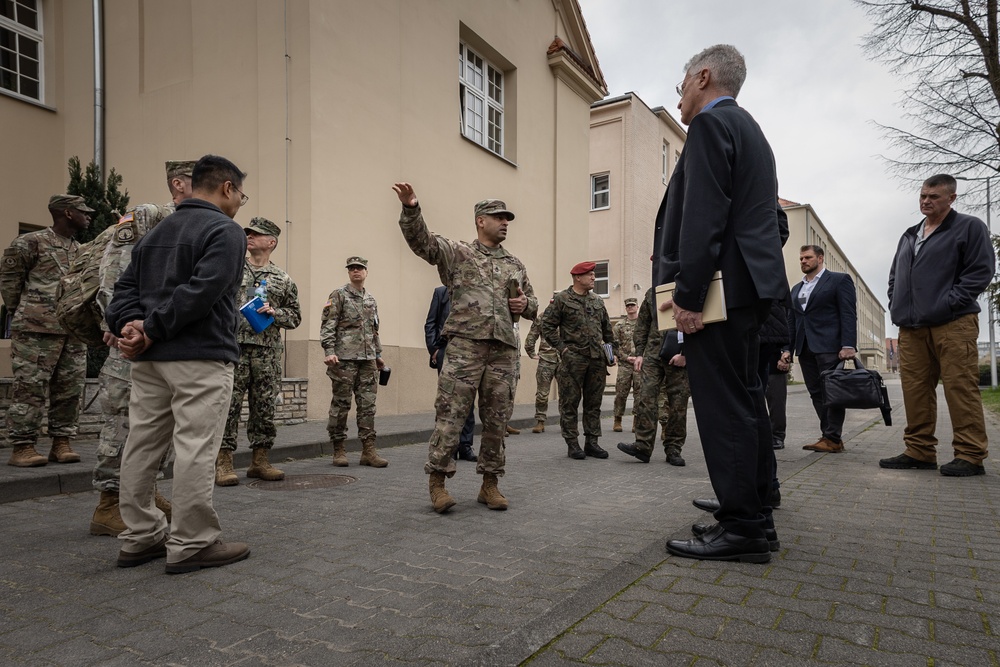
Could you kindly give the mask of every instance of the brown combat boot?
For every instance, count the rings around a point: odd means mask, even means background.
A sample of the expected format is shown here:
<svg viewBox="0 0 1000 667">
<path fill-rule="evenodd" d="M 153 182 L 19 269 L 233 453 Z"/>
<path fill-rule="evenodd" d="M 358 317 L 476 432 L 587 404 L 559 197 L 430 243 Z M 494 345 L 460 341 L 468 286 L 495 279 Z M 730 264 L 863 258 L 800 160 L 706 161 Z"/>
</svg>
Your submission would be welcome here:
<svg viewBox="0 0 1000 667">
<path fill-rule="evenodd" d="M 445 473 L 441 472 L 432 472 L 429 476 L 429 488 L 430 496 L 433 506 L 435 512 L 441 514 L 446 512 L 457 503 L 445 488 Z"/>
<path fill-rule="evenodd" d="M 535 423 L 537 424 L 532 428 L 532 433 L 543 433 L 545 430 L 545 421 L 540 419 Z"/>
<path fill-rule="evenodd" d="M 516 435 L 520 434 L 520 430 L 513 427 L 508 424 L 506 427 L 506 434 L 511 435 Z"/>
<path fill-rule="evenodd" d="M 332 461 L 332 465 L 338 467 L 348 467 L 349 463 L 346 455 L 345 446 L 343 441 L 334 442 L 334 451 Z"/>
<path fill-rule="evenodd" d="M 362 454 L 360 460 L 360 465 L 380 468 L 384 468 L 388 466 L 389 462 L 385 459 L 379 456 L 375 447 L 374 441 L 369 441 L 362 444 Z"/>
<path fill-rule="evenodd" d="M 8 465 L 18 467 L 34 467 L 45 466 L 48 461 L 46 457 L 40 454 L 35 450 L 33 445 L 30 444 L 26 445 L 14 445 L 8 464 Z"/>
<path fill-rule="evenodd" d="M 252 449 L 252 463 L 245 473 L 248 478 L 258 478 L 267 481 L 276 481 L 283 480 L 285 476 L 284 472 L 273 467 L 268 460 L 269 449 L 262 447 Z"/>
<path fill-rule="evenodd" d="M 163 496 L 162 496 L 158 490 L 154 489 L 154 505 L 163 512 L 168 523 L 171 521 L 172 515 L 172 504 Z"/>
<path fill-rule="evenodd" d="M 486 504 L 489 509 L 503 511 L 508 509 L 509 504 L 507 499 L 502 495 L 497 486 L 498 479 L 495 474 L 488 473 L 484 473 L 482 485 L 478 495 L 478 502 Z"/>
<path fill-rule="evenodd" d="M 233 486 L 239 484 L 238 477 L 233 467 L 233 451 L 222 447 L 219 452 L 216 463 L 215 482 L 216 486 Z"/>
<path fill-rule="evenodd" d="M 622 424 L 622 417 L 617 416 L 614 418 L 613 431 L 616 432 L 622 432 L 623 429 Z"/>
<path fill-rule="evenodd" d="M 71 449 L 69 442 L 69 438 L 65 436 L 56 436 L 52 438 L 52 446 L 48 456 L 48 461 L 62 463 L 73 463 L 82 461 L 80 455 Z"/>
<path fill-rule="evenodd" d="M 97 536 L 107 536 L 116 537 L 126 529 L 120 513 L 119 500 L 119 492 L 110 490 L 101 491 L 98 507 L 95 509 L 90 526 L 90 534 Z"/>
</svg>

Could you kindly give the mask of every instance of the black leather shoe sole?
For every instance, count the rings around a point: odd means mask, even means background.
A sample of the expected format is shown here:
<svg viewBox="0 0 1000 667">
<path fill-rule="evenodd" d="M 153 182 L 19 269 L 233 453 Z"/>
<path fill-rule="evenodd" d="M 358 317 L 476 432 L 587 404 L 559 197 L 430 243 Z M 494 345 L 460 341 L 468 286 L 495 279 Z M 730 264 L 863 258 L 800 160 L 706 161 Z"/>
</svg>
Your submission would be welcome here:
<svg viewBox="0 0 1000 667">
<path fill-rule="evenodd" d="M 771 552 L 778 552 L 781 546 L 775 529 L 765 529 L 765 538 L 768 542 L 769 548 Z M 696 523 L 691 526 L 692 533 L 696 536 L 700 536 L 706 534 L 719 524 L 714 524 Z"/>
<path fill-rule="evenodd" d="M 713 498 L 709 499 L 696 499 L 692 501 L 693 506 L 701 510 L 708 512 L 714 512 L 720 509 L 720 505 L 717 498 Z"/>
<path fill-rule="evenodd" d="M 618 450 L 631 456 L 644 463 L 649 463 L 651 454 L 642 452 L 633 444 L 629 443 L 618 443 L 617 446 Z"/>
<path fill-rule="evenodd" d="M 768 563 L 771 558 L 771 552 L 767 541 L 763 539 L 751 539 L 738 537 L 721 531 L 722 535 L 716 535 L 714 539 L 706 543 L 700 537 L 689 540 L 671 540 L 666 543 L 666 549 L 670 555 L 701 560 L 722 561 L 735 561 L 753 563 Z"/>
</svg>

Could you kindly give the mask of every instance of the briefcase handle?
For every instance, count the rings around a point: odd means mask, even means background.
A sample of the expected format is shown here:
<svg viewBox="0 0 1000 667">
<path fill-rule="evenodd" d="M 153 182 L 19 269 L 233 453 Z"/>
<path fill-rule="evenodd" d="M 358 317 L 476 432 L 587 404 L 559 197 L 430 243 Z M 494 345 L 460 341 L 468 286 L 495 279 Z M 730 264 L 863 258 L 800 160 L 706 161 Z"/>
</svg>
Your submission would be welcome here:
<svg viewBox="0 0 1000 667">
<path fill-rule="evenodd" d="M 856 369 L 866 369 L 859 357 L 855 356 L 851 361 L 853 361 Z M 835 368 L 837 370 L 845 370 L 845 365 L 847 360 L 840 360 Z"/>
</svg>

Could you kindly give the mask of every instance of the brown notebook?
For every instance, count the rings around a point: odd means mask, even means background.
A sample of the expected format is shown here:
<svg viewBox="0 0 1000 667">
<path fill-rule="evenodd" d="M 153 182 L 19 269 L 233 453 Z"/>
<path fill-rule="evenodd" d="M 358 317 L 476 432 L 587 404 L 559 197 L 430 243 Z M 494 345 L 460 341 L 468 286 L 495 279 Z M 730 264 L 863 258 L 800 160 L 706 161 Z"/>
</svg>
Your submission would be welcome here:
<svg viewBox="0 0 1000 667">
<path fill-rule="evenodd" d="M 710 282 L 702 312 L 702 320 L 705 325 L 727 320 L 727 313 L 721 272 L 717 271 Z M 658 327 L 659 331 L 672 330 L 677 328 L 672 309 L 660 310 L 660 304 L 672 299 L 677 285 L 672 282 L 655 287 L 655 300 L 657 308 Z"/>
</svg>

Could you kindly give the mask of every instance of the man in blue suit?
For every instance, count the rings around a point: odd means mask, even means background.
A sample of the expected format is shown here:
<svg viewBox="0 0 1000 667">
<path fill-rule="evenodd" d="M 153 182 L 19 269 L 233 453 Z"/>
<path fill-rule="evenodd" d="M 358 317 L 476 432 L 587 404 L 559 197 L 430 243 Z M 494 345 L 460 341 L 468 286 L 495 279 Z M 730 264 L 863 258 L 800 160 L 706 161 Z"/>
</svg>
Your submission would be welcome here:
<svg viewBox="0 0 1000 667">
<path fill-rule="evenodd" d="M 424 326 L 426 347 L 430 356 L 429 364 L 440 376 L 448 340 L 440 334 L 450 313 L 450 297 L 446 287 L 442 285 L 434 289 L 432 300 Z M 477 457 L 473 449 L 473 441 L 475 422 L 473 404 L 459 438 L 459 447 L 456 451 L 455 457 L 461 460 L 476 462 Z"/>
<path fill-rule="evenodd" d="M 844 449 L 841 437 L 846 410 L 839 408 L 824 409 L 821 373 L 836 366 L 842 360 L 853 359 L 856 354 L 857 323 L 855 286 L 850 275 L 826 270 L 824 264 L 824 249 L 816 245 L 805 245 L 800 248 L 800 267 L 805 277 L 792 290 L 791 295 L 795 326 L 794 350 L 800 361 L 803 377 L 820 422 L 822 436 L 817 442 L 806 445 L 802 449 L 824 452 L 840 452 Z"/>
</svg>

